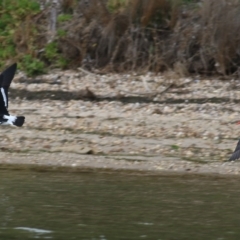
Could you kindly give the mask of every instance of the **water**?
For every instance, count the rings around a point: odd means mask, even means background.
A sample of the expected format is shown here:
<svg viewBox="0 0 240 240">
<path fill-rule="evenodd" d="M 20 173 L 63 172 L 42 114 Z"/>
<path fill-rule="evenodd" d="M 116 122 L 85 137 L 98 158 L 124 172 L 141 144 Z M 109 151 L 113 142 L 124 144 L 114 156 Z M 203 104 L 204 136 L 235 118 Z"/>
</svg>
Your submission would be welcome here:
<svg viewBox="0 0 240 240">
<path fill-rule="evenodd" d="M 16 171 L 0 171 L 0 240 L 29 239 L 55 239 L 59 240 L 82 239 L 100 240 L 125 239 L 129 240 L 134 239 L 168 240 L 193 239 L 214 239 L 219 240 L 240 239 L 239 225 L 240 221 L 240 195 L 239 178 L 202 177 L 198 176 L 133 176 L 116 174 L 84 173 L 73 174 L 67 173 Z"/>
</svg>

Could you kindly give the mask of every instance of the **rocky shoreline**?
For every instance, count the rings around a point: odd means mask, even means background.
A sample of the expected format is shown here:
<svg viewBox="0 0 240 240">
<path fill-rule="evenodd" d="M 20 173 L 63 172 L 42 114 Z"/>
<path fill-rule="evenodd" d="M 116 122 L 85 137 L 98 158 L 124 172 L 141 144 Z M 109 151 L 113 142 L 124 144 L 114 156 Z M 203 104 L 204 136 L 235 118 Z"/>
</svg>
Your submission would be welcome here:
<svg viewBox="0 0 240 240">
<path fill-rule="evenodd" d="M 156 173 L 170 172 L 175 173 L 189 172 L 193 173 L 240 174 L 240 161 L 232 162 L 225 162 L 229 157 L 237 144 L 240 128 L 235 123 L 240 117 L 239 105 L 240 99 L 240 83 L 236 80 L 200 79 L 196 77 L 188 78 L 179 78 L 167 75 L 163 76 L 149 73 L 144 75 L 133 74 L 94 74 L 81 69 L 77 71 L 59 71 L 33 79 L 26 79 L 23 73 L 18 73 L 12 84 L 10 92 L 10 113 L 26 116 L 26 123 L 23 128 L 1 127 L 2 135 L 0 159 L 1 166 L 21 165 L 52 167 L 69 167 L 75 169 L 111 169 L 115 170 L 148 171 Z"/>
</svg>

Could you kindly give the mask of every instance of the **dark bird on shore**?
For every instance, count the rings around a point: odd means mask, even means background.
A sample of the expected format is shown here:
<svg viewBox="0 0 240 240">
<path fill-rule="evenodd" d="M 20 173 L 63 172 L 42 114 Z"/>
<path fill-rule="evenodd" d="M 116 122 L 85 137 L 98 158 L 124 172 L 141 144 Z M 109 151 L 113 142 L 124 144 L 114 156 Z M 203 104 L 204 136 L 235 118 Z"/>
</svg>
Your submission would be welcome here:
<svg viewBox="0 0 240 240">
<path fill-rule="evenodd" d="M 233 161 L 239 159 L 240 157 L 240 140 L 239 140 L 235 149 L 232 155 L 229 160 L 229 161 Z"/>
<path fill-rule="evenodd" d="M 15 63 L 9 67 L 0 74 L 0 125 L 14 125 L 20 127 L 24 124 L 25 118 L 24 116 L 13 116 L 8 113 L 8 90 L 13 79 L 17 68 L 17 64 Z"/>
</svg>

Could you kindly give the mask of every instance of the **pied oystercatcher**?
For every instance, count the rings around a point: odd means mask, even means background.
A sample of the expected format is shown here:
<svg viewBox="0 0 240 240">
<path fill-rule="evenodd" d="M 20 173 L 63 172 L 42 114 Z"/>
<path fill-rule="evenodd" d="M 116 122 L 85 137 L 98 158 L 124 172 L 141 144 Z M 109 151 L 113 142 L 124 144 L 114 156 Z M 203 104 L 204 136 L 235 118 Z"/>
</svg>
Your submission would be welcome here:
<svg viewBox="0 0 240 240">
<path fill-rule="evenodd" d="M 25 120 L 25 117 L 23 116 L 13 116 L 8 113 L 8 90 L 14 76 L 17 68 L 17 64 L 15 63 L 9 67 L 0 74 L 0 125 L 14 125 L 20 127 L 22 126 Z"/>
</svg>

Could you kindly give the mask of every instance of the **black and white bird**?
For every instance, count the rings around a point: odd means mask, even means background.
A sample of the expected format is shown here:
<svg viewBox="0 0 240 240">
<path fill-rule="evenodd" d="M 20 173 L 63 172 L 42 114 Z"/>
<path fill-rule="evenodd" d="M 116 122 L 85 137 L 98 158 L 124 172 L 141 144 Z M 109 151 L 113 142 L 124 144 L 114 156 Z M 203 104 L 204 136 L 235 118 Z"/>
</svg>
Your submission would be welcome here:
<svg viewBox="0 0 240 240">
<path fill-rule="evenodd" d="M 0 125 L 14 125 L 20 127 L 24 124 L 25 118 L 24 116 L 13 116 L 8 113 L 8 90 L 13 79 L 17 68 L 17 64 L 15 63 L 9 67 L 0 74 Z"/>
</svg>

